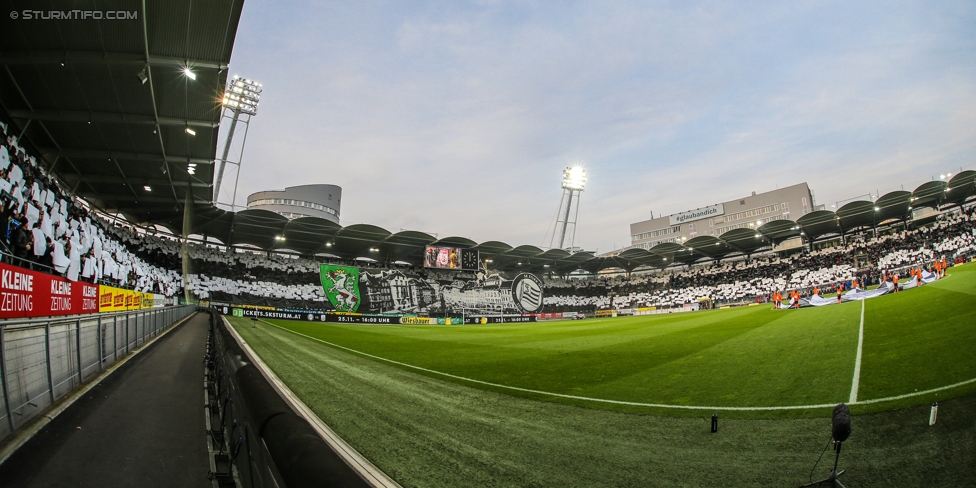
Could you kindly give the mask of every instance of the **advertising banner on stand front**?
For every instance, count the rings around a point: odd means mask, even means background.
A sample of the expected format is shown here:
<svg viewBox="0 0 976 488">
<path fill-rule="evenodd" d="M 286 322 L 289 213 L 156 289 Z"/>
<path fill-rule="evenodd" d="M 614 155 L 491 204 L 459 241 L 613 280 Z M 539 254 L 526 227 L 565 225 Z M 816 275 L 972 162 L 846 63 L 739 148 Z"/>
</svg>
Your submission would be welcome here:
<svg viewBox="0 0 976 488">
<path fill-rule="evenodd" d="M 82 314 L 98 312 L 98 285 L 81 282 L 75 282 L 56 276 L 6 264 L 0 262 L 0 319 Z"/>
<path fill-rule="evenodd" d="M 100 285 L 98 293 L 98 312 L 111 312 L 133 310 L 141 308 L 141 295 L 133 291 L 109 286 Z"/>
</svg>

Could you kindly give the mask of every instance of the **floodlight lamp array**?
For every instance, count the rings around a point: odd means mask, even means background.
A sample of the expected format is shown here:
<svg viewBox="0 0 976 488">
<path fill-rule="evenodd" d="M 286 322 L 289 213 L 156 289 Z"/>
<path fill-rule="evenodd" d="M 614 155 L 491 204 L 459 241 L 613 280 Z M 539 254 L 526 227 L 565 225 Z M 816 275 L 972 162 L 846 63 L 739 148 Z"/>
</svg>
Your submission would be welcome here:
<svg viewBox="0 0 976 488">
<path fill-rule="evenodd" d="M 571 166 L 573 167 L 568 167 L 564 170 L 563 175 L 562 188 L 572 190 L 581 191 L 584 189 L 587 177 L 585 169 L 580 166 Z"/>
<path fill-rule="evenodd" d="M 250 115 L 255 116 L 263 89 L 261 84 L 251 80 L 235 75 L 231 80 L 225 92 L 222 102 L 224 106 L 236 111 Z"/>
</svg>

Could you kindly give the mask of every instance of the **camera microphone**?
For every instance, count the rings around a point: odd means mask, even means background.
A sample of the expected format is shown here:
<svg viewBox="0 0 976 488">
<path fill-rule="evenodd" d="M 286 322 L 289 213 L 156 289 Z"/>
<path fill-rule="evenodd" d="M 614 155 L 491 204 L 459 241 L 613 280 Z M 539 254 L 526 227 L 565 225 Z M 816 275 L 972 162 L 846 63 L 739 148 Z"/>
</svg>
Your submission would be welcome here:
<svg viewBox="0 0 976 488">
<path fill-rule="evenodd" d="M 832 416 L 832 433 L 833 439 L 837 442 L 844 442 L 850 435 L 852 430 L 851 427 L 851 415 L 849 407 L 845 404 L 842 403 L 835 406 Z"/>
</svg>

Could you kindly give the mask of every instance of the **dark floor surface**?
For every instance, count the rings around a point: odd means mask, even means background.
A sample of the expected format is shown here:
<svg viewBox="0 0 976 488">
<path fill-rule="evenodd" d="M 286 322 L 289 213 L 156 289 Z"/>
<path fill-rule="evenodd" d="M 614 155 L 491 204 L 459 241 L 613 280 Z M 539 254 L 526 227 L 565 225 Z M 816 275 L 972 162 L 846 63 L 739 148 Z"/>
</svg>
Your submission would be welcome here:
<svg viewBox="0 0 976 488">
<path fill-rule="evenodd" d="M 207 314 L 197 314 L 137 354 L 85 394 L 41 430 L 0 466 L 0 488 L 23 487 L 210 487 L 207 476 L 209 465 L 205 433 L 203 375 L 203 359 L 208 330 Z"/>
</svg>

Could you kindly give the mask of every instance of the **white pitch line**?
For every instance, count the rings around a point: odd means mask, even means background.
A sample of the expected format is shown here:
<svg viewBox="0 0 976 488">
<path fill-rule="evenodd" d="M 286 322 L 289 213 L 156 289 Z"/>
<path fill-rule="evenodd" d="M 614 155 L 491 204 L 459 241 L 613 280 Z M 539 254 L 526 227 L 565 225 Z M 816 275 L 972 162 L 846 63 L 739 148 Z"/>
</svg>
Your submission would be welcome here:
<svg viewBox="0 0 976 488">
<path fill-rule="evenodd" d="M 562 394 L 505 385 L 478 380 L 429 369 L 381 357 L 336 344 L 311 336 L 259 319 L 260 321 L 277 328 L 299 336 L 359 355 L 417 370 L 473 383 L 505 389 L 555 397 L 585 401 L 632 406 L 673 409 L 697 410 L 736 411 L 767 411 L 798 410 L 824 408 L 833 408 L 836 403 L 808 405 L 757 407 L 698 406 L 660 404 L 635 402 L 605 399 Z M 976 378 L 957 383 L 924 391 L 889 397 L 850 403 L 854 404 L 870 404 L 896 400 L 918 396 L 953 388 L 976 382 Z"/>
<path fill-rule="evenodd" d="M 857 399 L 859 386 L 859 380 L 861 367 L 864 330 L 865 300 L 861 300 L 862 306 L 860 318 L 859 332 L 856 357 L 851 392 L 850 391 L 849 403 L 853 404 L 857 403 Z"/>
</svg>

